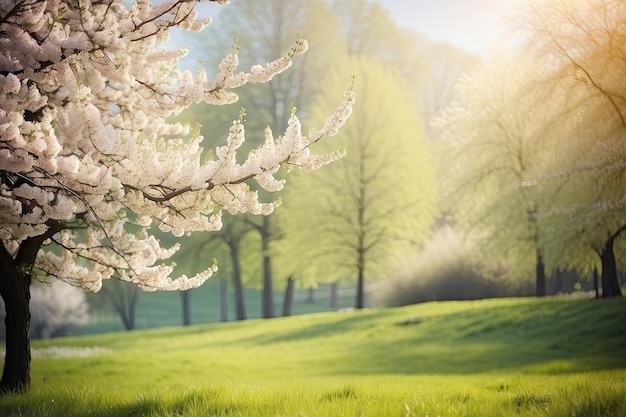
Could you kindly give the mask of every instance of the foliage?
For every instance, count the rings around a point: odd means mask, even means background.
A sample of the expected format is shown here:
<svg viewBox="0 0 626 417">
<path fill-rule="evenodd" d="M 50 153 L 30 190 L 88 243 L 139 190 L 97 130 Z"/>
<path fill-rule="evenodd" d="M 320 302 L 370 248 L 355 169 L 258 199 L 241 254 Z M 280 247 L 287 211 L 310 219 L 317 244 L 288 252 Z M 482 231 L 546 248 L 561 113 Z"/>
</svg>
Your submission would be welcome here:
<svg viewBox="0 0 626 417">
<path fill-rule="evenodd" d="M 300 115 L 307 115 L 310 105 L 324 88 L 321 79 L 338 55 L 344 48 L 335 17 L 326 2 L 321 0 L 239 0 L 223 10 L 215 24 L 215 34 L 196 39 L 197 48 L 207 50 L 205 61 L 217 64 L 216 57 L 212 51 L 228 49 L 233 42 L 232 33 L 237 35 L 236 43 L 242 47 L 240 57 L 243 67 L 264 61 L 291 48 L 296 35 L 306 37 L 309 47 L 307 54 L 294 57 L 296 64 L 292 70 L 274 79 L 271 83 L 238 90 L 241 105 L 253 110 L 246 115 L 246 125 L 253 128 L 256 133 L 249 134 L 248 147 L 255 146 L 263 141 L 262 133 L 265 126 L 282 131 L 289 116 L 290 104 L 297 103 Z M 236 248 L 232 246 L 234 240 L 226 233 L 220 236 L 230 240 L 231 265 L 236 257 L 249 258 L 249 262 L 242 262 L 241 272 L 246 285 L 263 288 L 263 310 L 266 317 L 273 317 L 274 263 L 267 249 L 271 241 L 281 235 L 274 216 L 261 218 L 250 216 L 239 216 L 231 219 L 231 223 L 245 223 L 239 226 L 233 225 L 234 230 L 252 226 L 255 233 L 243 240 Z M 187 118 L 194 117 L 205 125 L 204 132 L 223 125 L 233 110 L 227 106 L 219 111 L 207 112 L 194 108 L 195 115 L 183 115 Z M 233 283 L 242 280 L 233 276 Z M 254 258 L 258 258 L 260 262 L 254 263 Z M 281 288 L 282 280 L 277 282 Z"/>
<path fill-rule="evenodd" d="M 352 56 L 368 55 L 376 57 L 396 69 L 406 81 L 408 86 L 413 86 L 423 73 L 425 66 L 420 55 L 414 53 L 416 46 L 416 35 L 409 30 L 399 27 L 383 4 L 368 0 L 333 0 L 332 6 L 338 18 L 341 30 L 347 43 L 346 48 L 347 55 Z"/>
<path fill-rule="evenodd" d="M 623 82 L 626 72 L 626 46 L 619 39 L 626 37 L 626 32 L 623 23 L 626 18 L 626 3 L 607 0 L 586 0 L 575 5 L 566 1 L 556 1 L 548 3 L 531 2 L 527 17 L 532 34 L 529 47 L 531 52 L 550 62 L 559 78 L 559 83 L 570 92 L 571 100 L 577 105 L 572 111 L 564 114 L 559 118 L 558 145 L 559 152 L 555 153 L 555 165 L 545 174 L 551 181 L 562 184 L 553 206 L 547 214 L 557 233 L 553 234 L 552 249 L 558 252 L 565 266 L 589 270 L 601 266 L 597 255 L 601 254 L 612 235 L 618 236 L 625 225 L 624 218 L 626 198 L 624 192 L 624 139 L 626 135 L 626 87 Z"/>
<path fill-rule="evenodd" d="M 332 282 L 348 277 L 360 280 L 365 273 L 370 279 L 384 275 L 396 260 L 414 252 L 425 239 L 434 217 L 437 201 L 434 171 L 417 110 L 410 95 L 406 93 L 404 81 L 392 68 L 373 57 L 361 56 L 349 60 L 330 74 L 326 85 L 333 86 L 341 82 L 344 72 L 355 71 L 357 85 L 368 86 L 361 94 L 363 98 L 357 105 L 358 113 L 342 130 L 339 140 L 346 146 L 347 155 L 338 166 L 326 167 L 308 178 L 294 175 L 292 192 L 286 191 L 284 198 L 284 209 L 280 216 L 285 238 L 277 250 L 281 257 L 286 276 L 292 275 L 298 279 Z M 326 94 L 312 110 L 312 123 L 316 123 L 320 116 L 320 110 L 335 98 Z M 296 191 L 305 195 L 307 199 L 297 199 Z"/>
<path fill-rule="evenodd" d="M 446 210 L 452 214 L 457 222 L 456 227 L 473 240 L 480 241 L 477 264 L 486 266 L 485 276 L 494 275 L 491 271 L 506 270 L 505 277 L 513 281 L 527 280 L 534 277 L 539 256 L 546 258 L 542 246 L 546 234 L 540 213 L 546 211 L 549 203 L 547 189 L 538 187 L 538 180 L 550 164 L 554 163 L 552 148 L 555 139 L 550 135 L 564 109 L 563 103 L 567 100 L 562 89 L 556 89 L 543 79 L 543 67 L 528 57 L 521 58 L 503 53 L 487 63 L 477 66 L 470 76 L 463 77 L 458 86 L 459 102 L 448 107 L 441 118 L 444 128 L 440 157 L 443 166 L 441 172 L 446 192 Z"/>
<path fill-rule="evenodd" d="M 246 84 L 265 83 L 291 66 L 294 56 L 307 51 L 307 41 L 299 38 L 286 54 L 263 65 L 252 65 L 248 71 L 236 72 L 239 64 L 237 47 L 220 62 L 213 80 L 202 67 L 194 74 L 176 67 L 185 50 L 167 51 L 163 46 L 172 28 L 198 32 L 210 23 L 209 19 L 200 20 L 194 8 L 196 1 L 170 0 L 156 4 L 143 0 L 128 6 L 121 0 L 94 2 L 13 0 L 0 3 L 0 92 L 0 262 L 4 279 L 0 281 L 0 294 L 5 301 L 7 316 L 7 356 L 0 391 L 16 391 L 29 386 L 29 286 L 32 276 L 55 277 L 92 291 L 99 291 L 103 280 L 115 277 L 135 284 L 145 290 L 187 290 L 201 285 L 218 269 L 215 263 L 193 276 L 170 277 L 175 265 L 166 263 L 179 247 L 163 248 L 150 227 L 153 223 L 162 231 L 178 237 L 196 231 L 215 231 L 221 228 L 221 212 L 269 215 L 279 203 L 259 198 L 259 189 L 271 194 L 282 190 L 285 180 L 276 177 L 281 166 L 313 170 L 343 156 L 339 150 L 312 156 L 309 146 L 326 136 L 333 136 L 348 117 L 355 96 L 351 88 L 345 93 L 343 103 L 319 130 L 312 129 L 306 137 L 294 112 L 288 118 L 284 134 L 276 138 L 268 127 L 265 131 L 263 144 L 238 160 L 237 152 L 245 142 L 243 110 L 230 128 L 225 144 L 205 154 L 201 146 L 203 138 L 198 131 L 169 119 L 194 103 L 221 105 L 235 102 L 239 98 L 233 90 Z"/>
<path fill-rule="evenodd" d="M 363 416 L 424 415 L 554 416 L 585 415 L 595 417 L 623 414 L 626 410 L 625 357 L 609 353 L 624 350 L 624 333 L 615 331 L 625 319 L 625 299 L 599 301 L 547 298 L 543 299 L 497 299 L 467 302 L 442 302 L 392 309 L 363 311 L 351 314 L 333 313 L 253 321 L 58 339 L 52 343 L 34 342 L 34 352 L 53 345 L 76 349 L 98 346 L 112 351 L 86 357 L 34 359 L 33 375 L 36 382 L 45 379 L 50 383 L 35 385 L 28 393 L 0 398 L 0 414 L 10 416 L 75 416 L 112 417 L 133 415 L 192 416 L 358 415 Z"/>
<path fill-rule="evenodd" d="M 412 92 L 421 111 L 423 120 L 428 121 L 442 109 L 451 102 L 454 96 L 454 86 L 461 75 L 467 72 L 479 62 L 480 58 L 446 43 L 436 43 L 423 35 L 398 26 L 383 3 L 369 0 L 334 0 L 331 5 L 338 17 L 342 34 L 347 40 L 347 55 L 367 55 L 374 56 L 395 68 L 406 82 L 406 88 Z M 427 124 L 425 127 L 431 137 L 436 137 L 438 133 Z"/>
<path fill-rule="evenodd" d="M 620 295 L 614 253 L 620 234 L 624 229 L 624 137 L 626 133 L 626 95 L 622 80 L 626 51 L 621 43 L 615 41 L 626 36 L 623 25 L 626 8 L 623 2 L 590 0 L 575 3 L 557 0 L 549 2 L 529 2 L 527 12 L 519 17 L 525 24 L 518 43 L 526 47 L 521 54 L 506 51 L 478 69 L 459 84 L 459 104 L 450 107 L 444 115 L 447 139 L 453 139 L 454 145 L 443 152 L 453 154 L 454 162 L 449 170 L 453 191 L 448 202 L 462 229 L 483 237 L 482 262 L 492 262 L 494 271 L 503 270 L 511 279 L 524 280 L 536 274 L 538 295 L 542 277 L 551 271 L 576 269 L 589 276 L 594 269 L 602 269 L 603 296 Z"/>
<path fill-rule="evenodd" d="M 168 279 L 173 267 L 157 263 L 170 256 L 174 250 L 164 250 L 146 229 L 155 219 L 160 229 L 178 236 L 197 230 L 217 230 L 220 226 L 219 210 L 270 214 L 275 204 L 258 202 L 257 192 L 246 182 L 254 178 L 259 186 L 273 193 L 284 183 L 273 178 L 280 164 L 313 169 L 340 156 L 337 152 L 321 156 L 309 155 L 308 145 L 333 132 L 345 119 L 353 97 L 349 92 L 344 104 L 323 129 L 302 138 L 298 119 L 292 114 L 285 134 L 276 140 L 268 130 L 265 143 L 241 163 L 236 160 L 236 151 L 245 140 L 242 120 L 233 122 L 226 145 L 216 149 L 214 157 L 201 161 L 200 135 L 187 127 L 165 120 L 195 102 L 226 104 L 238 99 L 232 89 L 247 83 L 264 83 L 290 66 L 293 56 L 307 50 L 306 42 L 300 38 L 288 54 L 264 66 L 253 66 L 250 71 L 237 73 L 238 53 L 230 53 L 221 63 L 213 81 L 201 68 L 194 78 L 189 71 L 176 71 L 175 63 L 184 52 L 155 49 L 166 40 L 169 27 L 177 26 L 190 30 L 201 30 L 209 21 L 197 21 L 192 2 L 172 1 L 156 6 L 141 1 L 128 10 L 121 2 L 95 3 L 89 8 L 51 2 L 36 5 L 18 1 L 3 3 L 3 29 L 11 41 L 2 44 L 5 58 L 0 69 L 3 95 L 2 188 L 2 241 L 11 254 L 27 239 L 45 235 L 64 252 L 60 255 L 42 249 L 36 260 L 37 269 L 93 290 L 99 289 L 102 280 L 116 274 L 122 279 L 135 282 L 145 289 L 183 289 L 199 285 L 213 273 L 214 266 L 194 278 Z M 89 269 L 75 260 L 79 256 L 93 261 Z M 85 229 L 84 234 L 66 231 L 73 228 Z M 134 225 L 138 230 L 128 231 L 126 224 Z"/>
</svg>

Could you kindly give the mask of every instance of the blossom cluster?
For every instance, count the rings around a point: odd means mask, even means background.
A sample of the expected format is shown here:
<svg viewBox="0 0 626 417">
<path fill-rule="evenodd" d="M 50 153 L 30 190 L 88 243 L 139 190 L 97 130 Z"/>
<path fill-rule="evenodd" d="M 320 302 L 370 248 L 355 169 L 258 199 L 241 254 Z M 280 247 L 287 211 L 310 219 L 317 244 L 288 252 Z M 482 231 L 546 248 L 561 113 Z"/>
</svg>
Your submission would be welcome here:
<svg viewBox="0 0 626 417">
<path fill-rule="evenodd" d="M 237 213 L 270 214 L 278 203 L 260 203 L 256 186 L 272 192 L 282 189 L 284 182 L 273 177 L 282 165 L 313 170 L 342 156 L 342 151 L 319 155 L 309 153 L 310 144 L 335 133 L 349 115 L 355 97 L 352 87 L 348 90 L 340 107 L 330 116 L 325 126 L 303 137 L 297 116 L 292 113 L 286 133 L 276 139 L 268 127 L 265 144 L 250 153 L 244 162 L 238 163 L 235 155 L 245 140 L 243 121 L 234 121 L 224 146 L 218 147 L 209 161 L 202 160 L 201 135 L 185 126 L 167 120 L 194 103 L 226 104 L 238 100 L 234 89 L 248 83 L 264 83 L 291 66 L 293 56 L 307 51 L 306 41 L 300 39 L 289 53 L 265 65 L 238 72 L 237 51 L 224 58 L 213 80 L 201 69 L 195 74 L 177 69 L 177 61 L 186 53 L 185 49 L 170 51 L 162 48 L 172 27 L 199 32 L 210 23 L 210 19 L 198 19 L 193 0 L 167 0 L 154 5 L 149 0 L 138 0 L 129 8 L 123 0 L 91 1 L 50 0 L 46 1 L 8 0 L 0 3 L 0 130 L 0 238 L 8 251 L 14 254 L 25 241 L 40 236 L 48 237 L 46 246 L 40 251 L 34 268 L 93 291 L 99 290 L 103 280 L 113 276 L 135 283 L 147 290 L 192 288 L 200 285 L 216 271 L 216 264 L 194 277 L 170 278 L 174 265 L 164 263 L 178 248 L 164 249 L 150 231 L 151 224 L 178 237 L 194 231 L 215 231 L 221 228 L 221 210 Z"/>
</svg>

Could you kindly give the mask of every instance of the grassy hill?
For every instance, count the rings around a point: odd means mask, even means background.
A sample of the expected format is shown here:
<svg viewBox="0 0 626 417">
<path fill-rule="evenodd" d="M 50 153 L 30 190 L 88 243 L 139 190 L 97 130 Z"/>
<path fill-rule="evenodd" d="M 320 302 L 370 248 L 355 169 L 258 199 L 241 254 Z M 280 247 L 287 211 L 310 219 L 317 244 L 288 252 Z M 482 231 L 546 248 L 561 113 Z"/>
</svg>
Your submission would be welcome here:
<svg viewBox="0 0 626 417">
<path fill-rule="evenodd" d="M 27 394 L 0 398 L 0 416 L 331 416 L 511 416 L 626 416 L 626 299 L 598 300 L 574 300 L 563 298 L 530 299 L 526 298 L 459 302 L 440 302 L 400 308 L 343 313 L 322 313 L 285 318 L 147 330 L 58 339 L 34 343 L 32 370 L 33 386 Z"/>
</svg>

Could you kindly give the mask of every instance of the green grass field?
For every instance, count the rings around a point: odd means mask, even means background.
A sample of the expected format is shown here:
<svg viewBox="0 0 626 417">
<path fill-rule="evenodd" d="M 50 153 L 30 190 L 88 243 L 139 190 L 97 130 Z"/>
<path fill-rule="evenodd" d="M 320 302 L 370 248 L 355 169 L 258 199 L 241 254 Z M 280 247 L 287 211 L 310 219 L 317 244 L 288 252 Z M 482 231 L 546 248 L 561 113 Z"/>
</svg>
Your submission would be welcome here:
<svg viewBox="0 0 626 417">
<path fill-rule="evenodd" d="M 596 300 L 574 300 L 563 298 L 530 299 L 526 298 L 459 302 L 439 302 L 401 308 L 343 313 L 322 313 L 285 318 L 114 333 L 57 339 L 33 343 L 35 357 L 32 363 L 32 386 L 29 393 L 0 397 L 0 416 L 14 417 L 77 416 L 97 417 L 144 416 L 347 416 L 577 416 L 626 416 L 626 299 Z M 50 357 L 53 346 L 77 355 L 98 347 L 100 354 L 83 357 Z"/>
</svg>

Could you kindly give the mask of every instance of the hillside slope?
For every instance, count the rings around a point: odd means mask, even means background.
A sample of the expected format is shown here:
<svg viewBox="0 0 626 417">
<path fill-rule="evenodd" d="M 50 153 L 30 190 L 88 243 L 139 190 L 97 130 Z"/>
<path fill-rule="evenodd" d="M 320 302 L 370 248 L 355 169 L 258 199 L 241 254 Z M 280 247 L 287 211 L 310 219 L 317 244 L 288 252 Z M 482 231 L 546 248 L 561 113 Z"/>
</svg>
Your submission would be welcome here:
<svg viewBox="0 0 626 417">
<path fill-rule="evenodd" d="M 147 330 L 58 339 L 33 343 L 35 356 L 49 347 L 103 348 L 108 353 L 83 358 L 33 359 L 33 381 L 79 382 L 86 377 L 91 381 L 119 376 L 117 383 L 137 385 L 182 384 L 226 378 L 241 381 L 261 381 L 273 379 L 371 375 L 461 374 L 515 372 L 546 374 L 620 368 L 626 368 L 626 332 L 626 299 L 596 300 L 571 300 L 563 298 L 498 299 L 462 302 L 439 302 L 392 309 L 316 314 L 286 318 Z"/>
</svg>

